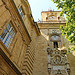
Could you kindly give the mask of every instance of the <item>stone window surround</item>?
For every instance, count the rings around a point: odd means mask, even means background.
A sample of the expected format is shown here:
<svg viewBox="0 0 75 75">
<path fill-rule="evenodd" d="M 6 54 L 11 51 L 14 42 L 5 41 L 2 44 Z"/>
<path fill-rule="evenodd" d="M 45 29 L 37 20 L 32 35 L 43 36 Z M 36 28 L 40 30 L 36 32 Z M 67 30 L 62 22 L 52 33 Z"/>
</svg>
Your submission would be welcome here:
<svg viewBox="0 0 75 75">
<path fill-rule="evenodd" d="M 25 14 L 24 9 L 23 11 L 23 6 L 21 5 L 19 6 L 18 7 L 18 11 L 21 17 L 22 17 L 22 19 Z"/>
<path fill-rule="evenodd" d="M 13 28 L 13 23 L 10 21 L 5 28 L 2 33 L 3 33 L 6 28 L 7 32 L 3 39 L 4 40 L 1 39 L 3 43 L 4 43 L 5 39 L 6 38 L 7 38 L 8 33 L 11 37 L 9 42 L 10 42 L 7 46 L 5 45 L 8 49 L 10 45 L 14 37 L 15 37 L 16 31 L 14 27 Z M 8 30 L 7 26 L 10 25 L 11 25 L 10 30 Z M 11 31 L 13 30 L 14 34 L 13 36 L 13 33 Z M 9 38 L 9 37 L 8 36 L 8 38 Z M 11 39 L 12 37 L 12 40 Z"/>
</svg>

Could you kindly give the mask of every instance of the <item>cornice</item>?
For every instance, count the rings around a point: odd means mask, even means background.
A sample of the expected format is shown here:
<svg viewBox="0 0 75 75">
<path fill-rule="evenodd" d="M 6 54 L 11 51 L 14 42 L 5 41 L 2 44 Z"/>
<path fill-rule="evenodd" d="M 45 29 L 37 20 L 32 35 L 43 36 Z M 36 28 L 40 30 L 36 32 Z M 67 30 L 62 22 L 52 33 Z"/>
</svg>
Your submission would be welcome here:
<svg viewBox="0 0 75 75">
<path fill-rule="evenodd" d="M 23 21 L 21 17 L 15 4 L 13 0 L 11 0 L 12 4 L 13 4 L 14 8 L 15 9 L 20 20 L 28 36 L 31 42 L 31 38 L 27 30 Z"/>
<path fill-rule="evenodd" d="M 18 69 L 17 67 L 16 69 L 16 67 L 12 62 L 3 51 L 0 47 L 0 54 L 3 58 L 8 64 L 18 75 L 22 75 L 22 74 Z"/>
<path fill-rule="evenodd" d="M 26 8 L 26 5 L 29 12 L 26 14 L 31 23 L 31 25 L 35 26 L 37 33 L 40 34 L 40 31 L 38 26 L 36 22 L 35 23 L 32 15 L 30 6 L 28 0 L 21 0 L 21 1 Z"/>
</svg>

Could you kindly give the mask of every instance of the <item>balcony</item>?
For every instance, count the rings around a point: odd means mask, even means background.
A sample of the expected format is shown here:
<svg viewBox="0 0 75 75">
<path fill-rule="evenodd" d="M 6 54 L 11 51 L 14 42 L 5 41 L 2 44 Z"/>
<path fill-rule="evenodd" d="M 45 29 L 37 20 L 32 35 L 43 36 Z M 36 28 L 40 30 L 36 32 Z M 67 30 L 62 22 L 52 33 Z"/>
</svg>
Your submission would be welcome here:
<svg viewBox="0 0 75 75">
<path fill-rule="evenodd" d="M 36 23 L 66 23 L 66 20 L 62 20 L 64 21 L 39 21 Z"/>
</svg>

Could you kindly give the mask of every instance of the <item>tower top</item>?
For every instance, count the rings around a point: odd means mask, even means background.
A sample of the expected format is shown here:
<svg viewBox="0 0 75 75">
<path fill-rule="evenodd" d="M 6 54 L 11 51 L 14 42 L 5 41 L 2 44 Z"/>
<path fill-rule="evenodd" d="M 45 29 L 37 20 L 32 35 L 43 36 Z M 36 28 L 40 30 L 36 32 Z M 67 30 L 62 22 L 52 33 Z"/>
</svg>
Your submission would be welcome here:
<svg viewBox="0 0 75 75">
<path fill-rule="evenodd" d="M 51 12 L 62 12 L 60 11 L 49 10 L 48 11 L 44 11 L 40 12 L 43 13 L 46 12 L 44 13 Z"/>
<path fill-rule="evenodd" d="M 46 11 L 42 11 L 41 14 L 41 21 L 43 21 L 48 22 L 46 21 L 51 22 L 49 21 L 53 22 L 56 22 L 60 20 L 61 21 L 65 21 L 64 15 L 63 15 L 60 17 L 59 15 L 61 11 L 56 11 L 49 9 L 51 10 Z"/>
<path fill-rule="evenodd" d="M 40 13 L 47 12 L 62 12 L 60 11 L 56 11 L 50 7 L 48 10 L 49 11 L 43 11 Z"/>
</svg>

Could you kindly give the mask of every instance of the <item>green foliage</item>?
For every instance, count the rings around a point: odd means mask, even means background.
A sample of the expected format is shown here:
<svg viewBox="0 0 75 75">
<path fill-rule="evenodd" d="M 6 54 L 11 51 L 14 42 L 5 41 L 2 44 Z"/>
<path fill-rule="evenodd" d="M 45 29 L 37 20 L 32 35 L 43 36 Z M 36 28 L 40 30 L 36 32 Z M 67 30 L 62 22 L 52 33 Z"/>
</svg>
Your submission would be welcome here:
<svg viewBox="0 0 75 75">
<path fill-rule="evenodd" d="M 69 39 L 67 40 L 71 42 L 72 45 L 73 43 L 72 47 L 68 48 L 68 52 L 66 53 L 73 53 L 71 52 L 75 51 L 75 0 L 52 0 L 53 2 L 57 4 L 57 8 L 59 9 L 62 8 L 60 15 L 61 16 L 63 15 L 61 14 L 66 14 L 66 17 L 67 21 L 66 22 L 66 26 L 62 26 L 60 27 L 62 31 L 62 35 L 65 35 L 65 38 Z"/>
<path fill-rule="evenodd" d="M 75 46 L 70 47 L 72 48 L 68 48 L 67 53 L 68 54 L 69 53 L 73 53 L 74 50 L 75 52 Z"/>
<path fill-rule="evenodd" d="M 66 14 L 66 20 L 67 18 L 66 25 L 67 26 L 61 26 L 63 36 L 64 34 L 66 39 L 67 37 L 68 41 L 69 41 L 73 44 L 75 45 L 75 0 L 52 0 L 53 2 L 57 4 L 57 8 L 59 9 L 62 8 L 60 15 L 61 16 L 63 15 L 61 14 Z"/>
</svg>

